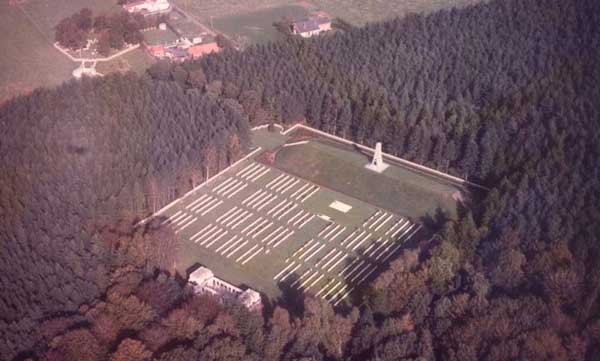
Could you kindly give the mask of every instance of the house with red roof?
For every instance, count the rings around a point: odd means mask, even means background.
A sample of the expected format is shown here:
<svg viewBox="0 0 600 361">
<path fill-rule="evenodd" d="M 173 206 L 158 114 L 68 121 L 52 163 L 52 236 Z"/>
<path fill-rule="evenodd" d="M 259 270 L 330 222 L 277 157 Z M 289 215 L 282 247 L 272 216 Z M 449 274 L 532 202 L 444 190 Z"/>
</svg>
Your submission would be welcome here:
<svg viewBox="0 0 600 361">
<path fill-rule="evenodd" d="M 211 53 L 217 53 L 221 51 L 221 49 L 216 42 L 212 42 L 208 43 L 200 44 L 190 46 L 187 50 L 191 58 L 195 59 Z"/>
<path fill-rule="evenodd" d="M 150 45 L 146 46 L 147 51 L 153 56 L 159 58 L 164 58 L 166 54 L 165 55 L 165 50 L 164 46 L 159 44 L 160 45 Z"/>
</svg>

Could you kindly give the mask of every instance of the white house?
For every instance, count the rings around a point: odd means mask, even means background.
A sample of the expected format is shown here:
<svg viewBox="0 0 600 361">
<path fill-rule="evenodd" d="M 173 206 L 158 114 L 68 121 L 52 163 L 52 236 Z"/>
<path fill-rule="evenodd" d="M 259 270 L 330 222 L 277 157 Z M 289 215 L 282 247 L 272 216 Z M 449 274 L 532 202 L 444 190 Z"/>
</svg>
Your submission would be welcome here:
<svg viewBox="0 0 600 361">
<path fill-rule="evenodd" d="M 244 306 L 251 310 L 259 310 L 262 308 L 261 297 L 259 293 L 251 289 L 243 290 L 233 285 L 214 276 L 214 273 L 209 269 L 205 267 L 200 267 L 190 274 L 188 282 L 192 284 L 195 292 L 199 294 L 204 293 L 208 293 L 221 299 L 230 298 L 238 299 Z"/>
<path fill-rule="evenodd" d="M 327 31 L 331 30 L 331 21 L 328 17 L 319 16 L 315 17 L 311 17 L 296 21 L 292 23 L 292 32 L 297 35 L 300 35 L 301 37 L 308 38 L 321 33 Z"/>
<path fill-rule="evenodd" d="M 139 0 L 141 1 L 136 1 L 125 4 L 123 8 L 130 13 L 141 13 L 145 15 L 149 15 L 167 12 L 171 10 L 171 6 L 168 0 Z"/>
</svg>

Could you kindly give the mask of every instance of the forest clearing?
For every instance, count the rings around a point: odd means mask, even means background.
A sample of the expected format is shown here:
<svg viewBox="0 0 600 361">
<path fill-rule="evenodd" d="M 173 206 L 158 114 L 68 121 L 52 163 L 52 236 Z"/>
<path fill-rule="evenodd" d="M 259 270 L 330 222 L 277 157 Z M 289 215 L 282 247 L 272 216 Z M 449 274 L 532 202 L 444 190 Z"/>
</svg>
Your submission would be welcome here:
<svg viewBox="0 0 600 361">
<path fill-rule="evenodd" d="M 448 214 L 456 214 L 456 202 L 452 197 L 460 188 L 392 164 L 380 175 L 363 167 L 369 160 L 365 155 L 333 141 L 326 142 L 318 137 L 295 143 L 296 132 L 281 134 L 264 129 L 252 130 L 253 143 L 257 148 L 243 159 L 159 212 L 162 225 L 171 227 L 179 239 L 177 268 L 181 274 L 186 274 L 199 265 L 206 266 L 228 282 L 253 288 L 274 299 L 298 292 L 311 293 L 335 305 L 343 302 L 365 283 L 375 278 L 389 260 L 404 246 L 415 246 L 432 236 L 422 225 L 422 218 L 443 208 Z M 307 151 L 307 147 L 318 147 L 312 153 Z M 315 152 L 321 156 L 310 157 Z"/>
</svg>

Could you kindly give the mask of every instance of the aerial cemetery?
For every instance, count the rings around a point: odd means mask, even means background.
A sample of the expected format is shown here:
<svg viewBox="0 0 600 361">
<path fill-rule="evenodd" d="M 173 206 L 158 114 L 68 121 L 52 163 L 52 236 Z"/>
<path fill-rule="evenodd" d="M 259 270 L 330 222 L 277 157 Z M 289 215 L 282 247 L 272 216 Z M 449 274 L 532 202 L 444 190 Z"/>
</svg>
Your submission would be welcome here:
<svg viewBox="0 0 600 361">
<path fill-rule="evenodd" d="M 351 301 L 354 294 L 380 273 L 403 248 L 412 243 L 426 242 L 432 235 L 410 204 L 411 198 L 407 193 L 414 189 L 418 197 L 430 200 L 428 212 L 432 215 L 436 208 L 450 207 L 451 195 L 463 189 L 458 183 L 429 176 L 409 169 L 412 175 L 407 178 L 406 167 L 384 155 L 380 143 L 373 149 L 366 148 L 361 152 L 343 143 L 316 133 L 311 136 L 308 128 L 269 132 L 265 128 L 253 130 L 254 149 L 244 157 L 156 214 L 164 226 L 171 226 L 181 243 L 177 266 L 183 274 L 191 272 L 199 266 L 206 267 L 223 279 L 238 286 L 250 287 L 269 297 L 278 297 L 287 291 L 308 293 L 321 298 L 335 306 Z M 337 154 L 332 162 L 347 169 L 328 175 L 328 163 L 313 162 L 314 168 L 293 161 L 294 155 L 311 163 L 311 146 L 319 146 L 318 154 Z M 408 184 L 404 192 L 394 193 L 395 189 L 381 189 L 376 193 L 357 182 L 353 189 L 353 181 L 365 176 L 371 183 L 369 188 L 386 187 L 385 178 Z M 398 207 L 386 207 L 391 198 Z M 272 137 L 278 142 L 262 142 Z M 349 187 L 337 187 L 339 181 Z M 396 178 L 399 173 L 405 178 Z"/>
</svg>

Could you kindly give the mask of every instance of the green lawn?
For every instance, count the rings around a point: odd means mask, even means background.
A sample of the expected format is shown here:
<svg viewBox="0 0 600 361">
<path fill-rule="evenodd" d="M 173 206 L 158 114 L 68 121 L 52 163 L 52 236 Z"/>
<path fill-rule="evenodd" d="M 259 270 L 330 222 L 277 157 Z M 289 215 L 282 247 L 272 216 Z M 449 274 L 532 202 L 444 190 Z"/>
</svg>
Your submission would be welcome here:
<svg viewBox="0 0 600 361">
<path fill-rule="evenodd" d="M 312 293 L 334 304 L 348 301 L 356 291 L 383 270 L 385 266 L 403 247 L 406 242 L 423 240 L 429 233 L 421 228 L 420 223 L 405 216 L 361 200 L 362 194 L 337 191 L 311 182 L 312 173 L 323 174 L 318 165 L 323 165 L 314 157 L 315 165 L 296 175 L 280 170 L 281 160 L 278 156 L 276 164 L 270 165 L 262 162 L 261 152 L 281 147 L 290 137 L 261 130 L 253 132 L 253 142 L 262 148 L 254 157 L 229 170 L 166 210 L 160 217 L 165 224 L 171 224 L 181 239 L 177 264 L 178 271 L 185 276 L 195 265 L 203 265 L 213 270 L 216 276 L 239 286 L 249 286 L 272 298 L 279 298 L 285 289 Z M 303 146 L 293 146 L 285 148 L 286 154 L 301 156 L 307 151 Z M 329 156 L 348 157 L 345 150 L 333 147 Z M 331 206 L 334 202 L 350 208 L 345 211 Z M 368 189 L 353 189 L 359 193 L 370 193 Z M 344 164 L 348 159 L 337 158 L 339 163 Z M 340 178 L 350 173 L 340 173 Z"/>
<path fill-rule="evenodd" d="M 153 29 L 145 31 L 142 33 L 144 37 L 145 42 L 149 45 L 161 45 L 170 44 L 176 41 L 179 37 L 174 32 L 167 28 L 166 30 Z"/>
<path fill-rule="evenodd" d="M 314 140 L 306 144 L 284 148 L 279 151 L 276 158 L 277 167 L 294 174 L 302 174 L 311 181 L 342 193 L 351 195 L 365 201 L 396 213 L 415 219 L 419 219 L 427 214 L 433 215 L 439 207 L 452 216 L 456 215 L 456 203 L 451 195 L 458 188 L 440 183 L 435 180 L 402 167 L 392 165 L 381 174 L 368 170 L 363 166 L 370 161 L 368 157 L 356 151 L 351 150 L 345 146 L 322 140 Z"/>
<path fill-rule="evenodd" d="M 284 136 L 279 133 L 279 128 L 274 128 L 277 130 L 274 132 L 270 132 L 265 129 L 258 130 L 252 132 L 251 137 L 253 144 L 260 146 L 264 149 L 272 150 L 282 145 L 287 141 L 288 137 Z"/>
<path fill-rule="evenodd" d="M 340 17 L 351 23 L 359 26 L 371 22 L 379 21 L 413 13 L 429 12 L 439 9 L 455 6 L 465 6 L 477 3 L 482 0 L 397 0 L 391 1 L 369 0 L 316 0 L 308 1 L 286 0 L 206 0 L 200 1 L 174 0 L 174 3 L 192 14 L 206 24 L 210 24 L 210 16 L 216 18 L 241 14 L 247 14 L 264 9 L 288 6 L 298 6 L 310 11 L 322 10 L 328 13 L 333 17 Z"/>
<path fill-rule="evenodd" d="M 118 71 L 122 72 L 133 71 L 139 74 L 141 74 L 157 60 L 144 50 L 139 48 L 112 60 L 107 62 L 98 62 L 96 68 L 97 71 L 105 75 L 109 73 Z"/>
</svg>

